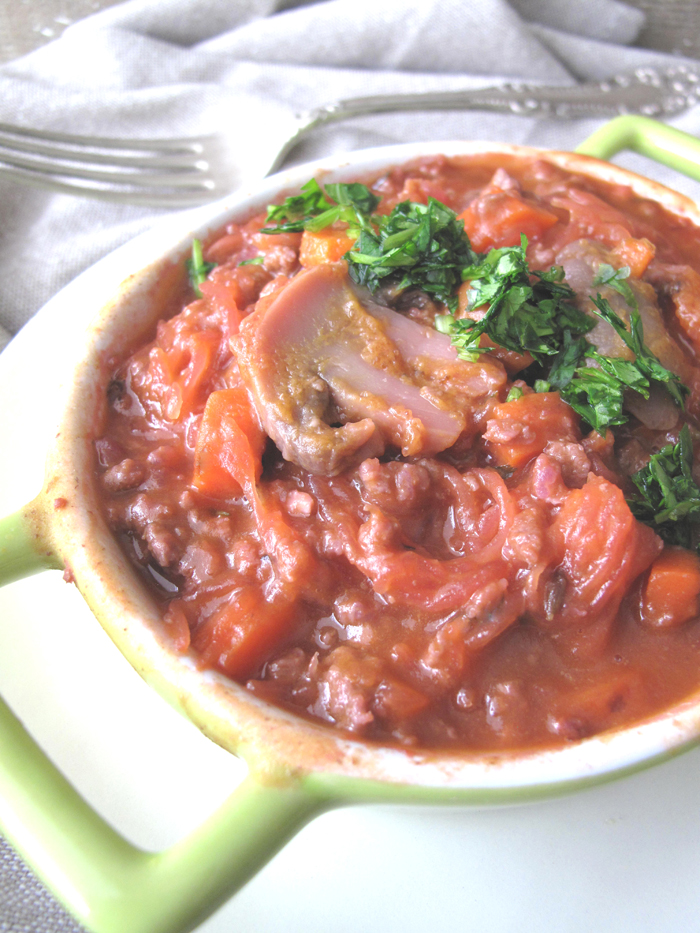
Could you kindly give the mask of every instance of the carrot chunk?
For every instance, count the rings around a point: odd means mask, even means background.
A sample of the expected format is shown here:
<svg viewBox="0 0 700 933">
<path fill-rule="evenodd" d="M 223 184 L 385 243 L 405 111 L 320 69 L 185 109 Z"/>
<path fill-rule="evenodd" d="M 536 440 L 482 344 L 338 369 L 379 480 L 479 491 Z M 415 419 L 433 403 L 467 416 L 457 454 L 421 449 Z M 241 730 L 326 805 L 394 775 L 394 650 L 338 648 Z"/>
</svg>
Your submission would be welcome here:
<svg viewBox="0 0 700 933">
<path fill-rule="evenodd" d="M 629 266 L 632 277 L 641 278 L 655 255 L 655 246 L 646 238 L 638 239 L 630 237 L 623 240 L 612 250 L 613 256 L 624 266 Z"/>
<path fill-rule="evenodd" d="M 558 563 L 557 574 L 566 586 L 565 598 L 551 620 L 559 633 L 568 629 L 572 634 L 573 643 L 579 642 L 578 654 L 584 649 L 592 652 L 604 642 L 604 636 L 633 580 L 649 568 L 660 552 L 662 543 L 653 530 L 634 519 L 621 488 L 601 477 L 590 473 L 583 488 L 571 490 L 549 530 L 550 543 Z M 585 632 L 593 629 L 596 622 L 600 623 L 600 642 L 596 636 L 585 646 Z"/>
<path fill-rule="evenodd" d="M 233 679 L 245 679 L 252 676 L 293 627 L 295 609 L 293 604 L 284 599 L 269 603 L 258 586 L 242 586 L 231 594 L 230 601 L 197 628 L 192 639 L 193 648 L 199 654 L 204 665 L 214 665 Z"/>
<path fill-rule="evenodd" d="M 483 194 L 468 206 L 458 217 L 464 221 L 466 231 L 475 250 L 481 252 L 494 248 L 518 246 L 522 233 L 529 238 L 537 238 L 560 219 L 553 213 L 516 195 L 494 187 Z"/>
<path fill-rule="evenodd" d="M 210 300 L 215 308 L 221 312 L 224 319 L 228 323 L 229 336 L 236 334 L 243 316 L 237 303 L 236 295 L 240 296 L 240 290 L 219 281 L 212 281 L 208 280 L 199 284 L 200 291 L 204 297 Z"/>
<path fill-rule="evenodd" d="M 246 485 L 259 479 L 262 471 L 262 454 L 265 443 L 265 436 L 245 389 L 240 386 L 211 393 L 207 401 L 195 447 L 193 484 L 204 494 L 217 498 L 228 498 L 240 494 Z"/>
<path fill-rule="evenodd" d="M 656 628 L 666 628 L 679 626 L 700 614 L 700 559 L 695 553 L 681 548 L 667 547 L 652 565 L 642 598 L 641 614 L 644 622 Z"/>
<path fill-rule="evenodd" d="M 530 393 L 512 401 L 495 405 L 483 439 L 488 442 L 488 448 L 498 466 L 522 467 L 532 458 L 542 452 L 549 441 L 555 439 L 570 442 L 579 440 L 580 435 L 576 424 L 577 419 L 571 408 L 562 401 L 558 393 Z"/>
<path fill-rule="evenodd" d="M 344 231 L 328 229 L 317 232 L 304 231 L 302 236 L 299 257 L 300 264 L 306 268 L 331 263 L 339 262 L 345 254 L 353 246 L 355 239 L 347 236 Z"/>
</svg>

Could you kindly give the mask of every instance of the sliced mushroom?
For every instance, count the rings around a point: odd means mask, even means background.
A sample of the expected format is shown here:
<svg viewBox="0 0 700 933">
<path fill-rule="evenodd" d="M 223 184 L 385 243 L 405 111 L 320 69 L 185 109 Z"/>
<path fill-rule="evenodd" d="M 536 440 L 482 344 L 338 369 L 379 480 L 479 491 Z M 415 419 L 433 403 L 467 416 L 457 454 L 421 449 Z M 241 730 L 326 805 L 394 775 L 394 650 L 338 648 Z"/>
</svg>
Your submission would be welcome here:
<svg viewBox="0 0 700 933">
<path fill-rule="evenodd" d="M 458 370 L 463 382 L 472 382 L 477 392 L 492 393 L 504 379 L 501 369 L 471 371 L 475 365 L 460 361 L 448 338 L 356 293 L 342 264 L 316 266 L 297 275 L 268 307 L 254 312 L 244 321 L 235 344 L 241 370 L 265 429 L 285 458 L 313 472 L 332 476 L 370 457 L 382 454 L 388 444 L 400 448 L 405 455 L 433 454 L 452 446 L 465 427 L 465 419 L 456 400 L 443 385 L 434 385 L 421 369 L 439 368 L 444 375 L 445 367 Z"/>
</svg>

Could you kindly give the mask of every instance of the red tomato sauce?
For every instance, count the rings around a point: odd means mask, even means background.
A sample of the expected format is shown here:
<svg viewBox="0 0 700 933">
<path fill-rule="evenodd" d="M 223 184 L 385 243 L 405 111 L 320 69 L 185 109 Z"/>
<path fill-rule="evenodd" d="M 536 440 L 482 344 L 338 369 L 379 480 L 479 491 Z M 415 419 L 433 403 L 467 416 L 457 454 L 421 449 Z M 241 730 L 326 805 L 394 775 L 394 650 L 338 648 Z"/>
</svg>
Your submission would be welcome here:
<svg viewBox="0 0 700 933">
<path fill-rule="evenodd" d="M 435 197 L 460 215 L 476 250 L 517 244 L 525 231 L 532 269 L 562 262 L 575 280 L 593 256 L 618 268 L 626 264 L 658 332 L 654 351 L 692 387 L 687 413 L 659 428 L 637 418 L 603 436 L 589 430 L 555 391 L 536 393 L 518 378 L 530 360 L 499 348 L 471 363 L 452 357 L 431 324 L 444 309 L 423 293 L 375 295 L 371 304 L 348 287 L 343 256 L 352 241 L 343 227 L 314 234 L 263 234 L 264 216 L 231 225 L 205 245 L 205 259 L 216 264 L 197 299 L 189 292 L 178 315 L 159 323 L 154 339 L 118 366 L 108 389 L 108 421 L 95 449 L 106 517 L 162 609 L 178 651 L 193 650 L 203 666 L 216 668 L 266 700 L 363 738 L 408 746 L 497 749 L 564 744 L 642 719 L 681 699 L 700 685 L 700 561 L 694 552 L 666 546 L 652 529 L 636 520 L 627 505 L 631 474 L 689 423 L 695 439 L 700 338 L 700 231 L 624 188 L 569 174 L 545 162 L 486 155 L 460 159 L 432 158 L 393 170 L 372 183 L 385 214 L 401 200 Z"/>
</svg>

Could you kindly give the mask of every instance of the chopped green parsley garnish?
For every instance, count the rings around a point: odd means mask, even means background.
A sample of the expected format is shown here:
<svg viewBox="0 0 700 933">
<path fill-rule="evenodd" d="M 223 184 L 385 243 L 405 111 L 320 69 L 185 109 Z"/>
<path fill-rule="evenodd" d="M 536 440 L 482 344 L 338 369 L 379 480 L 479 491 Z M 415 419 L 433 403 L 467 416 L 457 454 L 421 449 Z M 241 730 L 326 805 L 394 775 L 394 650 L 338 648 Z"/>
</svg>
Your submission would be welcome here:
<svg viewBox="0 0 700 933">
<path fill-rule="evenodd" d="M 208 274 L 216 265 L 215 263 L 205 262 L 203 258 L 202 245 L 200 239 L 193 239 L 191 256 L 186 262 L 190 282 L 197 296 L 201 298 L 202 294 L 198 286 L 207 279 Z"/>
<path fill-rule="evenodd" d="M 563 270 L 554 267 L 548 272 L 535 273 L 534 282 L 525 255 L 527 240 L 523 235 L 520 246 L 493 249 L 462 270 L 462 279 L 470 281 L 469 308 L 473 310 L 488 306 L 482 318 L 477 321 L 468 318 L 456 320 L 447 315 L 436 319 L 437 329 L 449 334 L 462 359 L 474 360 L 489 349 L 479 347 L 482 334 L 488 336 L 491 341 L 511 351 L 522 354 L 528 352 L 541 367 L 558 358 L 564 347 L 593 328 L 595 322 L 573 305 L 574 291 L 563 282 Z"/>
<path fill-rule="evenodd" d="M 319 184 L 314 178 L 301 187 L 302 194 L 286 198 L 281 205 L 272 205 L 268 207 L 266 221 L 268 225 L 273 221 L 275 226 L 267 226 L 261 229 L 263 233 L 271 233 L 302 232 L 305 228 L 306 223 L 322 214 L 334 205 L 326 198 Z"/>
<path fill-rule="evenodd" d="M 598 365 L 591 366 L 583 365 L 577 367 L 571 379 L 559 389 L 561 397 L 592 427 L 602 434 L 608 426 L 624 424 L 629 418 L 624 409 L 624 394 L 626 389 L 633 389 L 648 398 L 648 382 L 639 372 L 634 363 L 622 359 L 603 356 L 589 346 L 584 351 L 585 358 Z"/>
<path fill-rule="evenodd" d="M 355 245 L 346 255 L 351 279 L 375 292 L 383 283 L 391 284 L 398 293 L 411 288 L 418 288 L 442 302 L 454 311 L 457 306 L 456 291 L 463 281 L 462 270 L 477 259 L 477 255 L 471 248 L 463 223 L 454 212 L 433 198 L 429 198 L 428 205 L 407 201 L 397 204 L 388 216 L 375 216 L 377 231 L 364 229 Z"/>
<path fill-rule="evenodd" d="M 369 228 L 371 216 L 379 204 L 379 199 L 365 185 L 354 183 L 345 184 L 341 183 L 327 185 L 325 192 L 314 178 L 301 187 L 302 194 L 288 198 L 280 205 L 271 205 L 267 210 L 266 225 L 261 232 L 270 233 L 301 232 L 305 229 L 316 233 L 340 220 L 349 224 L 349 235 L 358 236 L 360 230 Z M 275 226 L 268 226 L 273 221 Z"/>
<path fill-rule="evenodd" d="M 631 287 L 627 281 L 631 271 L 628 265 L 616 270 L 611 264 L 601 263 L 597 273 L 593 281 L 593 285 L 606 285 L 617 291 L 625 300 L 628 305 L 633 308 L 637 308 L 637 302 Z"/>
<path fill-rule="evenodd" d="M 642 321 L 634 297 L 632 299 L 629 331 L 607 301 L 599 296 L 593 300 L 598 315 L 610 324 L 635 356 L 634 364 L 642 376 L 650 380 L 664 384 L 678 406 L 682 408 L 689 390 L 676 375 L 663 366 L 656 356 L 652 353 L 644 343 Z M 642 391 L 629 383 L 637 391 Z M 642 392 L 646 397 L 648 393 Z"/>
<path fill-rule="evenodd" d="M 692 477 L 693 447 L 690 431 L 686 423 L 681 430 L 677 444 L 669 444 L 651 456 L 647 465 L 631 477 L 639 493 L 627 501 L 633 513 L 638 519 L 650 525 L 667 543 L 687 548 L 700 548 L 700 489 Z"/>
</svg>

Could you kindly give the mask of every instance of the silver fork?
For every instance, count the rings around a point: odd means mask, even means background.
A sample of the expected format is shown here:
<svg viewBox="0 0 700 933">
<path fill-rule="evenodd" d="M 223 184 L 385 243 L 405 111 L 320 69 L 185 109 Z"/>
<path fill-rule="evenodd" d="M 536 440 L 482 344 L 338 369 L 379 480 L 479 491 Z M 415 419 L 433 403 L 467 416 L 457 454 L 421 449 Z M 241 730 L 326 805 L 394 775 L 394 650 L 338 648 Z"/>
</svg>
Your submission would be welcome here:
<svg viewBox="0 0 700 933">
<path fill-rule="evenodd" d="M 276 126 L 256 150 L 254 165 L 242 166 L 242 150 L 235 153 L 225 136 L 205 136 L 180 139 L 129 140 L 79 136 L 22 128 L 0 123 L 0 177 L 65 193 L 112 201 L 159 207 L 187 207 L 213 200 L 235 189 L 251 171 L 260 178 L 276 170 L 301 139 L 320 125 L 361 115 L 384 112 L 474 109 L 563 119 L 636 113 L 659 117 L 673 115 L 697 103 L 700 98 L 700 70 L 681 65 L 665 69 L 641 68 L 602 82 L 560 87 L 510 83 L 488 88 L 400 95 L 387 95 L 345 99 L 289 117 L 287 125 Z M 268 146 L 268 155 L 260 158 L 259 149 Z"/>
</svg>

